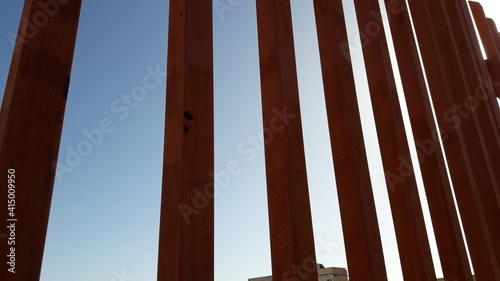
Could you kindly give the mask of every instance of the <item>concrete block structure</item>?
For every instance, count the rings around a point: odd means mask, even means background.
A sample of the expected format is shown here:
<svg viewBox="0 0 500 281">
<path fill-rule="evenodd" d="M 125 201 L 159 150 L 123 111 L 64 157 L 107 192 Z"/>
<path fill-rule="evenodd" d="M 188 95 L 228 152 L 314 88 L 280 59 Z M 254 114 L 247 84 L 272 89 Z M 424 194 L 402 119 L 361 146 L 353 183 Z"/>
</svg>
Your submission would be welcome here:
<svg viewBox="0 0 500 281">
<path fill-rule="evenodd" d="M 317 275 L 318 281 L 349 281 L 347 271 L 345 268 L 332 267 L 328 267 L 326 268 L 321 264 L 317 264 Z M 266 276 L 264 277 L 251 278 L 247 280 L 249 281 L 272 281 L 274 277 L 270 276 Z"/>
</svg>

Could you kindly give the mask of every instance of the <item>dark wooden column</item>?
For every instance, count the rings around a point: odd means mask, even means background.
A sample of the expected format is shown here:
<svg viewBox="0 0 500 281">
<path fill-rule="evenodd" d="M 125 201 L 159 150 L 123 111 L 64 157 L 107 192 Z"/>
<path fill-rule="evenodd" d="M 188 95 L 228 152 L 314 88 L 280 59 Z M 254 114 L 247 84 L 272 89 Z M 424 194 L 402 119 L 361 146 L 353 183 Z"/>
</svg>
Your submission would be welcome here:
<svg viewBox="0 0 500 281">
<path fill-rule="evenodd" d="M 500 38 L 497 27 L 495 23 L 491 18 L 487 18 L 488 23 L 493 39 L 495 42 L 495 46 L 498 56 L 495 58 L 497 59 L 488 57 L 486 63 L 490 72 L 493 85 L 495 89 L 497 98 L 500 98 Z"/>
<path fill-rule="evenodd" d="M 380 8 L 377 0 L 354 0 L 359 30 L 362 35 L 363 53 L 377 131 L 385 174 L 389 193 L 389 197 L 403 272 L 405 280 L 426 281 L 436 280 L 434 268 L 432 260 L 419 197 L 408 145 L 397 91 L 384 29 L 380 15 Z"/>
<path fill-rule="evenodd" d="M 487 18 L 488 24 L 490 28 L 491 35 L 493 38 L 495 45 L 496 51 L 498 55 L 497 57 L 500 61 L 500 38 L 497 26 L 494 20 L 490 18 Z"/>
<path fill-rule="evenodd" d="M 406 1 L 396 0 L 386 0 L 386 7 L 392 34 L 393 41 L 403 86 L 409 115 L 416 146 L 425 189 L 441 263 L 445 279 L 450 280 L 472 280 L 472 275 L 452 193 L 450 182 L 447 174 L 445 162 L 438 137 L 440 132 L 436 126 L 421 64 L 419 57 L 408 11 Z"/>
<path fill-rule="evenodd" d="M 491 119 L 499 132 L 500 130 L 500 108 L 497 101 L 495 90 L 492 84 L 490 74 L 487 65 L 484 60 L 479 40 L 467 0 L 459 0 L 457 1 L 453 1 L 458 11 L 462 29 L 465 34 L 465 38 L 467 41 L 467 47 L 471 53 L 476 65 L 474 69 L 479 70 L 480 77 L 478 77 L 484 90 L 485 94 L 487 94 L 488 98 L 485 102 Z M 495 132 L 497 138 L 500 142 L 500 135 Z M 449 7 L 453 3 L 446 2 Z"/>
<path fill-rule="evenodd" d="M 0 261 L 1 265 L 0 280 L 39 280 L 54 182 L 55 172 L 53 163 L 57 161 L 63 122 L 80 11 L 81 0 L 61 1 L 49 1 L 53 4 L 40 5 L 41 1 L 26 0 L 6 87 L 0 115 L 0 206 L 1 221 L 0 238 L 8 237 L 12 240 L 0 239 Z M 11 266 L 7 262 L 15 262 L 15 274 L 8 271 Z"/>
<path fill-rule="evenodd" d="M 291 13 L 289 0 L 256 0 L 257 13 L 263 119 L 268 198 L 273 280 L 304 280 L 308 281 L 317 280 L 316 262 L 308 190 L 298 92 Z"/>
<path fill-rule="evenodd" d="M 465 86 L 465 93 L 460 97 L 466 110 L 467 101 L 470 105 L 471 119 L 473 120 L 477 130 L 487 168 L 491 179 L 491 185 L 480 185 L 480 191 L 482 195 L 482 200 L 489 229 L 491 234 L 493 247 L 496 255 L 498 265 L 500 266 L 500 240 L 494 237 L 500 237 L 500 197 L 498 190 L 500 175 L 500 144 L 498 127 L 496 126 L 493 108 L 498 109 L 498 103 L 492 87 L 488 89 L 482 82 L 480 77 L 485 77 L 490 79 L 479 45 L 478 37 L 473 28 L 470 14 L 468 8 L 464 0 L 453 1 L 451 0 L 443 0 L 443 7 L 445 11 L 445 17 L 448 23 L 448 28 L 451 32 L 453 45 L 456 52 L 460 69 Z M 458 3 L 463 2 L 467 10 L 465 15 Z M 485 100 L 476 97 L 481 94 L 486 96 Z M 470 21 L 470 31 L 467 25 L 467 21 Z M 484 66 L 484 73 L 480 70 Z M 477 154 L 472 157 L 478 157 Z"/>
<path fill-rule="evenodd" d="M 470 32 L 467 27 L 466 17 L 471 20 L 467 5 L 467 13 L 465 16 L 459 8 L 458 1 L 448 0 L 442 0 L 444 13 L 451 35 L 452 41 L 462 78 L 465 87 L 459 95 L 462 99 L 462 104 L 473 120 L 480 139 L 484 156 L 493 186 L 489 187 L 493 190 L 496 185 L 497 187 L 500 174 L 500 137 L 493 110 L 494 107 L 498 108 L 493 88 L 488 88 L 485 86 L 484 79 L 490 79 L 486 66 L 479 47 L 478 38 L 475 31 Z M 500 206 L 497 201 L 498 214 L 500 217 Z M 482 100 L 477 96 L 487 96 Z M 463 119 L 466 119 L 468 115 L 465 113 Z M 485 72 L 483 73 L 481 67 L 484 67 Z M 500 219 L 499 221 L 499 231 L 500 229 Z"/>
<path fill-rule="evenodd" d="M 497 54 L 499 54 L 495 57 L 499 60 L 500 60 L 500 36 L 496 36 L 494 35 L 496 34 L 498 35 L 498 29 L 496 24 L 494 20 L 490 18 L 487 18 L 488 25 L 491 33 L 491 35 L 494 41 L 494 46 Z"/>
<path fill-rule="evenodd" d="M 212 1 L 206 0 L 170 0 L 167 75 L 167 87 L 163 184 L 161 204 L 158 273 L 158 281 L 187 281 L 214 280 L 214 181 L 211 175 L 214 169 L 213 81 Z"/>
<path fill-rule="evenodd" d="M 491 22 L 494 20 L 491 20 L 490 23 L 490 28 L 492 29 L 495 41 L 496 41 L 497 51 L 500 55 L 500 32 L 498 30 L 496 25 L 494 23 L 492 26 Z M 496 31 L 496 35 L 495 33 Z"/>
<path fill-rule="evenodd" d="M 492 246 L 492 239 L 487 222 L 486 211 L 483 205 L 480 186 L 492 187 L 487 170 L 483 155 L 479 138 L 474 122 L 472 118 L 462 119 L 453 118 L 457 112 L 454 105 L 462 105 L 465 96 L 458 96 L 458 93 L 463 93 L 465 87 L 462 83 L 456 56 L 452 43 L 449 31 L 440 1 L 413 0 L 408 2 L 410 7 L 430 90 L 437 119 L 440 129 L 447 160 L 469 249 L 477 280 L 498 280 L 499 275 L 497 262 Z"/>
<path fill-rule="evenodd" d="M 485 13 L 480 3 L 470 1 L 469 5 L 475 20 L 476 25 L 486 54 L 487 59 L 487 63 L 493 82 L 498 82 L 493 84 L 494 89 L 495 87 L 497 97 L 500 97 L 500 56 L 499 51 L 495 37 L 497 33 L 496 26 L 492 19 L 487 19 Z"/>
<path fill-rule="evenodd" d="M 323 77 L 325 96 L 336 179 L 348 265 L 349 273 L 349 279 L 353 281 L 387 280 L 387 277 L 373 195 L 365 149 L 352 67 L 348 47 L 348 41 L 344 13 L 341 0 L 315 0 L 314 3 Z"/>
<path fill-rule="evenodd" d="M 473 1 L 469 1 L 469 5 L 476 25 L 487 57 L 489 59 L 494 59 L 492 58 L 498 59 L 500 56 L 498 52 L 498 48 L 494 37 L 496 33 L 494 30 L 497 28 L 491 29 L 494 24 L 493 20 L 489 19 L 486 16 L 483 8 L 481 4 Z M 490 20 L 493 23 L 490 27 Z"/>
</svg>

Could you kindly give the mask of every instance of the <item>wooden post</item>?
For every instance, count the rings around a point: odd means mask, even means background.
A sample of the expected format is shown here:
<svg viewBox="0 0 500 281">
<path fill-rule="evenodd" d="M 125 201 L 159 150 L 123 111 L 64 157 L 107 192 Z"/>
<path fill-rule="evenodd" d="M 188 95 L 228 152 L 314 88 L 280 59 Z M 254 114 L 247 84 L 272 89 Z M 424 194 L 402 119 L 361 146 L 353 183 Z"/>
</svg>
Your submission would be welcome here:
<svg viewBox="0 0 500 281">
<path fill-rule="evenodd" d="M 495 89 L 497 97 L 500 97 L 500 83 L 494 83 L 495 81 L 500 82 L 500 56 L 495 38 L 496 32 L 496 25 L 491 19 L 487 19 L 484 11 L 482 5 L 476 2 L 470 1 L 469 5 L 473 15 L 487 58 L 486 62 L 493 82 L 493 86 Z"/>
<path fill-rule="evenodd" d="M 263 119 L 268 198 L 273 280 L 302 280 L 309 281 L 318 280 L 308 190 L 300 113 L 291 13 L 289 0 L 256 0 L 257 14 Z"/>
<path fill-rule="evenodd" d="M 497 186 L 500 174 L 500 136 L 493 111 L 495 106 L 498 110 L 498 104 L 492 87 L 487 87 L 484 81 L 489 78 L 489 74 L 480 50 L 478 38 L 474 30 L 469 31 L 467 27 L 467 19 L 471 21 L 471 17 L 466 4 L 467 14 L 464 15 L 458 3 L 462 0 L 455 1 L 447 0 L 443 0 L 444 19 L 446 19 L 450 32 L 453 46 L 455 51 L 460 73 L 465 87 L 459 94 L 463 104 L 465 111 L 470 112 L 480 139 L 485 161 L 493 184 L 490 188 L 493 189 Z M 500 197 L 497 196 L 498 214 L 500 217 Z M 465 119 L 468 118 L 468 114 L 463 114 Z M 478 98 L 486 95 L 485 99 Z M 484 66 L 484 73 L 481 71 Z"/>
<path fill-rule="evenodd" d="M 344 13 L 341 0 L 315 0 L 314 4 L 325 95 L 336 180 L 349 272 L 349 279 L 353 281 L 387 280 L 387 277 L 373 195 L 365 149 L 352 67 L 350 58 Z"/>
<path fill-rule="evenodd" d="M 167 89 L 163 184 L 160 223 L 158 275 L 158 281 L 214 281 L 214 181 L 212 177 L 214 170 L 213 83 L 212 1 L 204 0 L 171 0 L 170 4 L 167 76 Z"/>
<path fill-rule="evenodd" d="M 486 18 L 482 5 L 476 2 L 470 1 L 469 5 L 475 20 L 476 25 L 486 54 L 487 59 L 486 61 L 493 83 L 493 87 L 495 88 L 496 96 L 500 98 L 500 54 L 499 47 L 497 44 L 496 36 L 498 31 L 494 22 L 492 19 Z"/>
<path fill-rule="evenodd" d="M 475 29 L 472 16 L 466 0 L 459 0 L 454 2 L 457 8 L 461 24 L 460 26 L 465 34 L 465 40 L 467 40 L 467 46 L 472 54 L 476 64 L 475 67 L 476 71 L 479 70 L 479 77 L 481 84 L 488 99 L 484 102 L 488 111 L 492 125 L 497 127 L 497 131 L 500 132 L 500 108 L 497 101 L 495 90 L 492 84 L 490 74 L 482 53 L 478 36 Z M 500 136 L 497 132 L 493 132 L 496 134 L 496 138 L 500 141 Z M 449 7 L 453 3 L 446 2 Z"/>
<path fill-rule="evenodd" d="M 496 57 L 499 61 L 500 59 L 500 38 L 497 36 L 494 35 L 499 33 L 498 32 L 497 26 L 494 20 L 490 18 L 487 18 L 487 21 L 492 38 L 494 42 L 494 46 L 496 51 L 497 56 Z"/>
<path fill-rule="evenodd" d="M 500 98 L 500 36 L 497 36 L 498 32 L 497 27 L 495 23 L 491 18 L 487 18 L 487 20 L 493 41 L 494 41 L 494 46 L 498 55 L 497 57 L 488 57 L 486 63 L 490 72 L 493 86 L 495 89 L 497 98 Z"/>
<path fill-rule="evenodd" d="M 467 5 L 464 0 L 453 1 L 449 0 L 443 0 L 443 6 L 445 13 L 445 17 L 452 35 L 452 41 L 457 57 L 460 69 L 465 86 L 465 94 L 461 97 L 464 102 L 464 109 L 470 111 L 478 134 L 487 168 L 491 179 L 491 185 L 480 185 L 480 190 L 487 220 L 492 239 L 493 248 L 495 252 L 498 264 L 500 267 L 500 239 L 494 239 L 500 236 L 500 194 L 498 187 L 500 183 L 500 136 L 493 110 L 499 108 L 493 88 L 484 86 L 481 76 L 489 78 L 489 74 L 479 47 L 479 40 L 472 25 L 472 19 Z M 459 3 L 461 3 L 465 6 L 466 14 L 462 9 Z M 470 109 L 467 109 L 467 103 L 464 101 L 469 101 Z M 483 101 L 479 96 L 487 96 Z M 484 73 L 480 68 L 484 66 Z M 470 29 L 466 26 L 470 24 Z"/>
<path fill-rule="evenodd" d="M 46 2 L 26 0 L 6 87 L 0 114 L 0 204 L 1 223 L 0 237 L 10 237 L 0 240 L 0 261 L 2 268 L 0 275 L 0 280 L 39 280 L 43 255 L 55 174 L 55 165 L 57 161 L 77 31 L 81 4 L 81 0 L 51 1 Z"/>
<path fill-rule="evenodd" d="M 456 106 L 462 105 L 463 96 L 457 97 L 459 93 L 464 91 L 457 61 L 440 1 L 413 0 L 409 2 L 415 29 L 417 36 L 438 123 L 441 130 L 441 134 L 453 185 L 465 232 L 477 280 L 498 280 L 499 276 L 498 266 L 492 246 L 492 237 L 489 230 L 479 187 L 486 186 L 492 186 L 488 176 L 483 173 L 488 170 L 482 166 L 478 158 L 482 153 L 478 135 L 472 118 L 462 120 L 460 116 L 456 116 Z M 473 165 L 477 160 L 479 164 Z M 479 180 L 476 175 L 480 176 Z"/>
<path fill-rule="evenodd" d="M 490 24 L 486 16 L 483 8 L 481 4 L 473 1 L 469 1 L 469 5 L 476 24 L 486 55 L 488 59 L 496 59 L 500 58 L 494 37 L 494 34 L 490 28 Z"/>
<path fill-rule="evenodd" d="M 444 157 L 441 150 L 439 135 L 439 130 L 435 124 L 431 103 L 427 90 L 412 28 L 406 1 L 396 0 L 386 0 L 386 7 L 392 34 L 395 51 L 401 77 L 413 134 L 415 141 L 427 199 L 444 276 L 446 280 L 464 280 L 472 281 L 472 275 L 462 234 L 446 169 Z"/>
<path fill-rule="evenodd" d="M 356 13 L 363 46 L 363 53 L 377 131 L 383 165 L 387 182 L 392 213 L 403 273 L 405 280 L 426 281 L 436 280 L 429 244 L 413 169 L 394 76 L 392 68 L 378 1 L 374 0 L 354 0 Z"/>
</svg>

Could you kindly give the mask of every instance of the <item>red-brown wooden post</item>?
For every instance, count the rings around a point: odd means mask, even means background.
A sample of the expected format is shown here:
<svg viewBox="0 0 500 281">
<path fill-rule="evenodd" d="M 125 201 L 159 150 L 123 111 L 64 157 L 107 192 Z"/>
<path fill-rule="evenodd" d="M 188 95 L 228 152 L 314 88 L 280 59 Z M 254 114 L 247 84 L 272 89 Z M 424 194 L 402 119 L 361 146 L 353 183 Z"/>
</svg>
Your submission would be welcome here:
<svg viewBox="0 0 500 281">
<path fill-rule="evenodd" d="M 492 185 L 487 176 L 476 178 L 479 169 L 484 169 L 479 175 L 487 169 L 472 165 L 479 155 L 482 155 L 481 146 L 474 123 L 470 118 L 460 123 L 453 117 L 455 113 L 454 106 L 458 101 L 463 102 L 460 98 L 456 99 L 457 92 L 462 92 L 464 87 L 461 83 L 459 68 L 443 13 L 441 3 L 437 1 L 415 0 L 408 2 L 411 9 L 413 21 L 430 89 L 438 123 L 440 128 L 448 164 L 470 252 L 477 280 L 499 280 L 500 276 L 496 259 L 492 246 L 492 237 L 490 233 L 479 187 Z M 480 181 L 487 181 L 481 185 Z"/>
<path fill-rule="evenodd" d="M 467 0 L 459 0 L 454 2 L 459 12 L 462 26 L 467 35 L 466 38 L 467 39 L 475 60 L 479 67 L 481 84 L 484 88 L 485 92 L 488 96 L 488 100 L 486 102 L 490 105 L 491 113 L 489 110 L 490 117 L 494 122 L 497 127 L 497 130 L 500 131 L 500 108 L 498 104 L 494 87 L 492 86 L 491 79 L 488 68 L 484 60 L 478 36 L 475 29 L 473 20 Z M 500 135 L 496 138 L 500 140 Z"/>
<path fill-rule="evenodd" d="M 473 119 L 480 138 L 483 152 L 493 185 L 490 188 L 494 189 L 498 182 L 500 174 L 500 136 L 498 127 L 496 123 L 493 107 L 498 108 L 493 87 L 486 87 L 484 80 L 490 79 L 484 59 L 479 48 L 479 42 L 475 30 L 469 31 L 467 27 L 467 20 L 472 26 L 472 20 L 467 6 L 463 0 L 468 14 L 464 14 L 458 4 L 461 0 L 456 1 L 448 0 L 442 0 L 444 16 L 448 24 L 456 57 L 463 82 L 465 87 L 461 94 L 462 103 Z M 497 202 L 498 208 L 498 214 L 500 217 L 500 206 Z M 481 96 L 486 96 L 486 99 L 480 99 Z M 471 107 L 467 110 L 467 103 Z M 500 219 L 499 221 L 499 231 L 500 229 Z"/>
<path fill-rule="evenodd" d="M 349 279 L 353 281 L 377 281 L 387 280 L 387 277 L 377 219 L 363 137 L 356 92 L 352 66 L 350 59 L 344 13 L 341 0 L 315 0 L 314 4 L 325 95 L 336 180 L 349 272 Z"/>
<path fill-rule="evenodd" d="M 26 0 L 24 6 L 20 27 L 11 64 L 0 115 L 0 210 L 2 225 L 0 230 L 1 238 L 5 234 L 10 240 L 4 239 L 0 240 L 0 261 L 1 265 L 0 280 L 39 280 L 41 269 L 55 174 L 54 164 L 57 161 L 77 31 L 81 4 L 81 0 L 50 1 L 44 4 L 40 1 Z M 11 268 L 15 273 L 9 272 Z"/>
<path fill-rule="evenodd" d="M 389 193 L 389 197 L 398 245 L 404 280 L 427 281 L 436 280 L 434 268 L 431 255 L 413 168 L 411 164 L 411 159 L 397 91 L 383 25 L 380 15 L 380 8 L 377 0 L 354 0 L 359 30 L 362 35 L 363 53 L 377 131 L 383 164 Z"/>
<path fill-rule="evenodd" d="M 386 0 L 385 2 L 397 59 L 413 134 L 415 141 L 427 199 L 444 276 L 446 280 L 464 280 L 472 281 L 472 275 L 462 234 L 446 169 L 444 157 L 442 153 L 439 138 L 439 130 L 435 124 L 430 100 L 427 90 L 407 7 L 405 0 Z"/>
<path fill-rule="evenodd" d="M 497 27 L 495 23 L 491 18 L 487 18 L 487 20 L 494 43 L 498 56 L 495 58 L 497 59 L 488 57 L 486 62 L 491 75 L 492 82 L 497 94 L 497 98 L 500 98 L 500 36 L 496 36 L 499 34 Z"/>
<path fill-rule="evenodd" d="M 500 262 L 500 240 L 493 237 L 500 237 L 500 194 L 498 189 L 500 182 L 500 136 L 494 115 L 493 108 L 498 109 L 498 103 L 492 87 L 485 87 L 482 76 L 490 79 L 489 74 L 479 47 L 479 40 L 472 25 L 472 19 L 467 5 L 464 0 L 453 1 L 451 0 L 443 0 L 443 6 L 449 29 L 452 35 L 452 41 L 457 57 L 460 69 L 465 86 L 465 95 L 461 96 L 465 109 L 466 105 L 465 101 L 469 101 L 471 114 L 478 133 L 483 153 L 491 180 L 492 185 L 480 185 L 480 189 L 482 196 L 483 206 L 485 209 L 488 226 L 491 234 L 493 247 L 496 254 L 497 262 Z M 467 13 L 463 12 L 459 3 L 463 2 Z M 468 21 L 470 21 L 471 29 L 467 27 Z M 486 99 L 480 99 L 479 96 L 486 96 Z M 480 70 L 484 66 L 484 73 Z"/>
<path fill-rule="evenodd" d="M 481 4 L 471 1 L 470 0 L 469 5 L 475 20 L 476 25 L 486 54 L 488 67 L 493 83 L 493 87 L 495 88 L 497 97 L 500 97 L 500 56 L 495 38 L 496 33 L 496 26 L 491 19 L 487 19 L 485 13 Z"/>
<path fill-rule="evenodd" d="M 486 54 L 487 59 L 495 58 L 499 59 L 499 54 L 497 49 L 496 42 L 494 38 L 494 34 L 490 28 L 490 25 L 486 16 L 483 8 L 481 4 L 473 1 L 469 1 L 469 5 L 477 28 Z"/>
<path fill-rule="evenodd" d="M 500 61 L 500 37 L 498 36 L 495 37 L 495 34 L 498 34 L 498 30 L 497 26 L 495 22 L 492 18 L 487 18 L 487 21 L 494 41 L 494 45 L 496 49 L 497 54 L 499 55 L 497 57 Z"/>
<path fill-rule="evenodd" d="M 500 55 L 500 32 L 498 32 L 497 25 L 495 24 L 491 24 L 490 22 L 490 26 L 492 30 L 494 36 L 495 42 L 496 40 L 497 51 Z M 493 21 L 492 19 L 491 21 Z"/>
<path fill-rule="evenodd" d="M 498 55 L 497 57 L 500 61 L 500 38 L 494 34 L 498 34 L 498 30 L 497 26 L 495 22 L 492 18 L 487 18 L 488 25 L 490 29 L 491 35 L 494 41 L 494 46 Z"/>
<path fill-rule="evenodd" d="M 158 275 L 158 281 L 187 281 L 214 280 L 214 181 L 210 174 L 214 172 L 213 81 L 212 22 L 212 1 L 204 0 L 170 0 L 167 76 L 167 91 L 163 182 L 160 224 Z"/>
<path fill-rule="evenodd" d="M 309 281 L 318 280 L 308 190 L 299 101 L 290 4 L 289 0 L 256 0 L 259 45 L 263 119 L 268 198 L 273 280 L 302 280 Z"/>
</svg>

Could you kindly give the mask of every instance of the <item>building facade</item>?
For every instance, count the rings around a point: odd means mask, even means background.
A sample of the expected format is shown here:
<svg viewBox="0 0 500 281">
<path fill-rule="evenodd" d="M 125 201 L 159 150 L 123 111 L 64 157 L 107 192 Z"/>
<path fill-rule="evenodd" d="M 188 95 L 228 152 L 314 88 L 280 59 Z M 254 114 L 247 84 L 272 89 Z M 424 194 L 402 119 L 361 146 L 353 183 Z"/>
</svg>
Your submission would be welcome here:
<svg viewBox="0 0 500 281">
<path fill-rule="evenodd" d="M 348 277 L 347 270 L 344 268 L 332 267 L 325 268 L 322 264 L 318 264 L 317 266 L 318 274 L 318 281 L 348 281 Z M 272 281 L 272 276 L 266 276 L 264 277 L 251 278 L 247 281 Z"/>
</svg>

